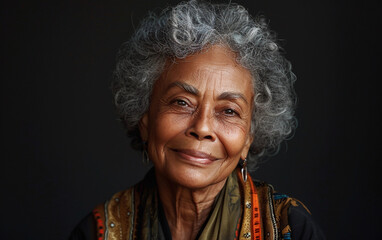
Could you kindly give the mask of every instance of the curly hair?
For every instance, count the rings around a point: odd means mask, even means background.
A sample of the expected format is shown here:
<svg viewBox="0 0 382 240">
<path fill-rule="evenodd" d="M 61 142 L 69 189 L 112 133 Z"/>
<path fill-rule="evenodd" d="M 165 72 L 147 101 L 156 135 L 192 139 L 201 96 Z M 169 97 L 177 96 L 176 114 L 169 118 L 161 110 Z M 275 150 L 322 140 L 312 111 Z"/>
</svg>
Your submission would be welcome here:
<svg viewBox="0 0 382 240">
<path fill-rule="evenodd" d="M 149 107 L 151 94 L 154 83 L 164 70 L 166 61 L 170 59 L 181 59 L 206 49 L 213 45 L 218 44 L 224 45 L 237 54 L 237 62 L 250 71 L 252 75 L 255 96 L 251 124 L 251 133 L 254 139 L 249 151 L 248 158 L 249 167 L 254 168 L 259 158 L 277 152 L 282 141 L 289 136 L 296 126 L 294 111 L 296 100 L 293 84 L 296 78 L 291 69 L 291 64 L 283 55 L 282 50 L 276 42 L 276 37 L 269 29 L 265 19 L 261 17 L 253 18 L 243 6 L 231 3 L 227 4 L 214 4 L 195 0 L 191 0 L 165 9 L 158 15 L 151 13 L 141 22 L 140 26 L 129 40 L 123 44 L 117 55 L 117 61 L 112 86 L 116 108 L 126 128 L 128 136 L 132 138 L 132 147 L 138 150 L 143 149 L 143 143 L 140 137 L 138 123 Z"/>
</svg>

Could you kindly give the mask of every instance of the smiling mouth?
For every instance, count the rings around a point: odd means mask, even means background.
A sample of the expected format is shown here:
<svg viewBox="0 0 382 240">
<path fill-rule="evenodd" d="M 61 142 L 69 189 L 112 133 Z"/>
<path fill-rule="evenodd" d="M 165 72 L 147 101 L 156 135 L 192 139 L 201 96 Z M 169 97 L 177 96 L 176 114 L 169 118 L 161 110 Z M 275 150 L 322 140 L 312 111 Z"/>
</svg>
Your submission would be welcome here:
<svg viewBox="0 0 382 240">
<path fill-rule="evenodd" d="M 171 149 L 184 159 L 188 161 L 193 162 L 205 164 L 209 164 L 218 159 L 210 154 L 208 154 L 204 152 L 194 150 L 186 149 Z"/>
</svg>

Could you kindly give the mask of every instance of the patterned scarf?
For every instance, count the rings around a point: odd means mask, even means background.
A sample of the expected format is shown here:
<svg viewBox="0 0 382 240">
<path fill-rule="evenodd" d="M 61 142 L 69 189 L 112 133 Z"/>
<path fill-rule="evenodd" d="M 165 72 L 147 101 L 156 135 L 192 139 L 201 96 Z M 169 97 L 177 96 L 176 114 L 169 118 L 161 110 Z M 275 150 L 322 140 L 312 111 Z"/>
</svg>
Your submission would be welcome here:
<svg viewBox="0 0 382 240">
<path fill-rule="evenodd" d="M 108 201 L 104 204 L 97 207 L 93 212 L 97 223 L 98 239 L 155 239 L 166 240 L 161 222 L 159 219 L 159 206 L 160 204 L 158 195 L 154 169 L 151 169 L 142 181 L 127 190 L 117 193 Z M 229 175 L 223 188 L 216 198 L 213 208 L 207 221 L 204 226 L 200 231 L 198 239 L 254 239 L 258 240 L 262 239 L 262 228 L 263 223 L 260 217 L 259 197 L 252 181 L 249 175 L 245 183 L 238 168 Z"/>
</svg>

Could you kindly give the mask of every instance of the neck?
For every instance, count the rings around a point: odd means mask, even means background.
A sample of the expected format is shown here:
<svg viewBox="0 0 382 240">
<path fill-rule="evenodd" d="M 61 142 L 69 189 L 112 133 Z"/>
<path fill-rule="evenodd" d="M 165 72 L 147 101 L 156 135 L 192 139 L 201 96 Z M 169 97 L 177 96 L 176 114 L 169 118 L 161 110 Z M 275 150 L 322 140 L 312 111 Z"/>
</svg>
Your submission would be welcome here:
<svg viewBox="0 0 382 240">
<path fill-rule="evenodd" d="M 159 193 L 159 196 L 161 200 L 165 214 L 171 233 L 173 239 L 179 239 L 183 240 L 196 238 L 199 231 L 207 219 L 212 208 L 215 198 L 224 186 L 226 180 L 220 182 L 216 184 L 200 189 L 191 189 L 180 186 L 160 176 L 156 175 Z"/>
</svg>

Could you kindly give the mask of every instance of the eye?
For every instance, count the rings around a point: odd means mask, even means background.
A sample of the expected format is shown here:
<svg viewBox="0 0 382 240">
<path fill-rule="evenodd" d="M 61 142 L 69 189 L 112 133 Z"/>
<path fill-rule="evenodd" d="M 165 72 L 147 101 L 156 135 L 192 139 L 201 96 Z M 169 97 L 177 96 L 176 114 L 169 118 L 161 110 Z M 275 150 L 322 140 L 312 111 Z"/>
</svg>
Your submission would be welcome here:
<svg viewBox="0 0 382 240">
<path fill-rule="evenodd" d="M 224 112 L 225 115 L 230 116 L 234 116 L 238 115 L 238 113 L 232 109 L 225 109 Z"/>
<path fill-rule="evenodd" d="M 183 100 L 179 99 L 177 99 L 173 102 L 176 102 L 174 103 L 180 106 L 188 106 L 187 102 Z"/>
<path fill-rule="evenodd" d="M 174 99 L 169 103 L 172 105 L 176 107 L 189 107 L 190 105 L 188 101 L 186 100 L 180 99 L 182 98 L 176 98 L 178 99 Z"/>
</svg>

